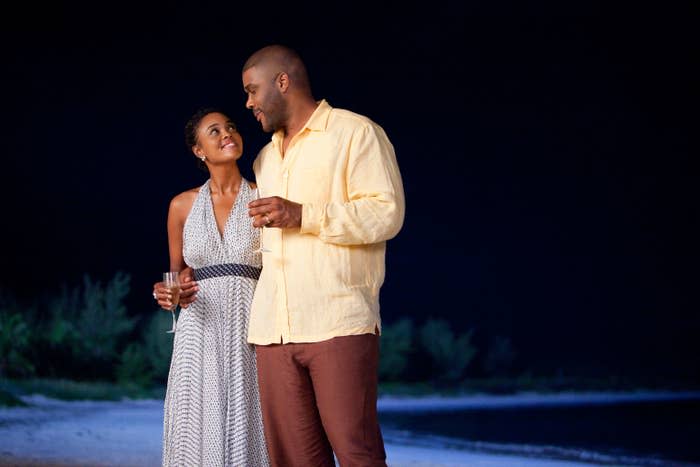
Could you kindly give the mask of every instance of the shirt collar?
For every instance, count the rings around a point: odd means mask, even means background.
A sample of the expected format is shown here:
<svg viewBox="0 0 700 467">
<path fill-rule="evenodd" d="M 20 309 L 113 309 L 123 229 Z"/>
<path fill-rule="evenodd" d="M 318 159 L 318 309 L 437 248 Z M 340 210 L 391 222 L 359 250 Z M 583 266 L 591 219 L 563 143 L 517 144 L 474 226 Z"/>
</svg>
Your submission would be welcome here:
<svg viewBox="0 0 700 467">
<path fill-rule="evenodd" d="M 304 126 L 304 130 L 315 131 L 325 131 L 330 115 L 332 108 L 325 99 L 322 99 Z M 272 136 L 272 141 L 278 146 L 283 138 L 283 130 L 279 129 Z"/>
<path fill-rule="evenodd" d="M 305 125 L 305 129 L 308 129 L 312 131 L 325 131 L 332 108 L 325 99 L 322 99 L 317 107 Z"/>
</svg>

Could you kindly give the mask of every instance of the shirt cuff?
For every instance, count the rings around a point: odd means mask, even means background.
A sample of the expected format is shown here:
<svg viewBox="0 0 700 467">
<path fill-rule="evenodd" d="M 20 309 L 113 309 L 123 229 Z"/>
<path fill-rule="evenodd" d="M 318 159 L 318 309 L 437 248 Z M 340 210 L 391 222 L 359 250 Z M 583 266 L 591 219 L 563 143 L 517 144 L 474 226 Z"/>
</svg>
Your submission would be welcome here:
<svg viewBox="0 0 700 467">
<path fill-rule="evenodd" d="M 322 210 L 317 206 L 305 203 L 302 206 L 302 213 L 300 233 L 305 234 L 307 233 L 319 236 L 321 225 Z"/>
</svg>

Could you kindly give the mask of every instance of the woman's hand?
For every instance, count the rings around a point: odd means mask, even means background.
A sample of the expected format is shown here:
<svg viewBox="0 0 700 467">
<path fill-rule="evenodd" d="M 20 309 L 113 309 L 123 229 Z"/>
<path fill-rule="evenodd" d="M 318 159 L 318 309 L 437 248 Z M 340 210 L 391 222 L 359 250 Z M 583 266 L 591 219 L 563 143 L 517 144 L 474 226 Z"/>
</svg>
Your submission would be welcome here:
<svg viewBox="0 0 700 467">
<path fill-rule="evenodd" d="M 198 284 L 193 278 L 192 268 L 187 267 L 180 272 L 180 285 L 181 291 L 179 304 L 181 308 L 187 308 L 196 298 L 196 293 L 198 290 Z M 172 311 L 172 295 L 169 289 L 165 286 L 163 282 L 156 282 L 153 286 L 153 297 L 161 308 L 168 311 Z"/>
<path fill-rule="evenodd" d="M 157 302 L 160 307 L 168 311 L 172 311 L 172 301 L 171 303 L 172 296 L 169 288 L 165 287 L 164 282 L 156 282 L 153 286 L 153 297 Z"/>
</svg>

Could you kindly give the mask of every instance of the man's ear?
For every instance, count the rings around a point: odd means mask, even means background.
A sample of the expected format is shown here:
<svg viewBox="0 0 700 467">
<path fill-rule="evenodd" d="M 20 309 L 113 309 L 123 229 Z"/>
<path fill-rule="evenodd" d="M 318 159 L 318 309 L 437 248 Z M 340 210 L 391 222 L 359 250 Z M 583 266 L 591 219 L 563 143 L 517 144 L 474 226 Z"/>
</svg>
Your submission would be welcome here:
<svg viewBox="0 0 700 467">
<path fill-rule="evenodd" d="M 279 90 L 283 93 L 284 93 L 288 90 L 290 83 L 288 74 L 285 72 L 281 72 L 278 77 L 277 80 L 277 85 Z"/>
</svg>

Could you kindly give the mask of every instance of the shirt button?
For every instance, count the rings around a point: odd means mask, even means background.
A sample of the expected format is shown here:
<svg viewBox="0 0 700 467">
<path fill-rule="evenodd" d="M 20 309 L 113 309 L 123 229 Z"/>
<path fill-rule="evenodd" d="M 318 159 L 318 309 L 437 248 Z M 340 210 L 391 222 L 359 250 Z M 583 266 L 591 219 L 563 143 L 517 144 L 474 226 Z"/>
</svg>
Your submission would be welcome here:
<svg viewBox="0 0 700 467">
<path fill-rule="evenodd" d="M 285 178 L 288 178 L 288 171 L 285 171 L 283 174 L 284 179 Z"/>
</svg>

